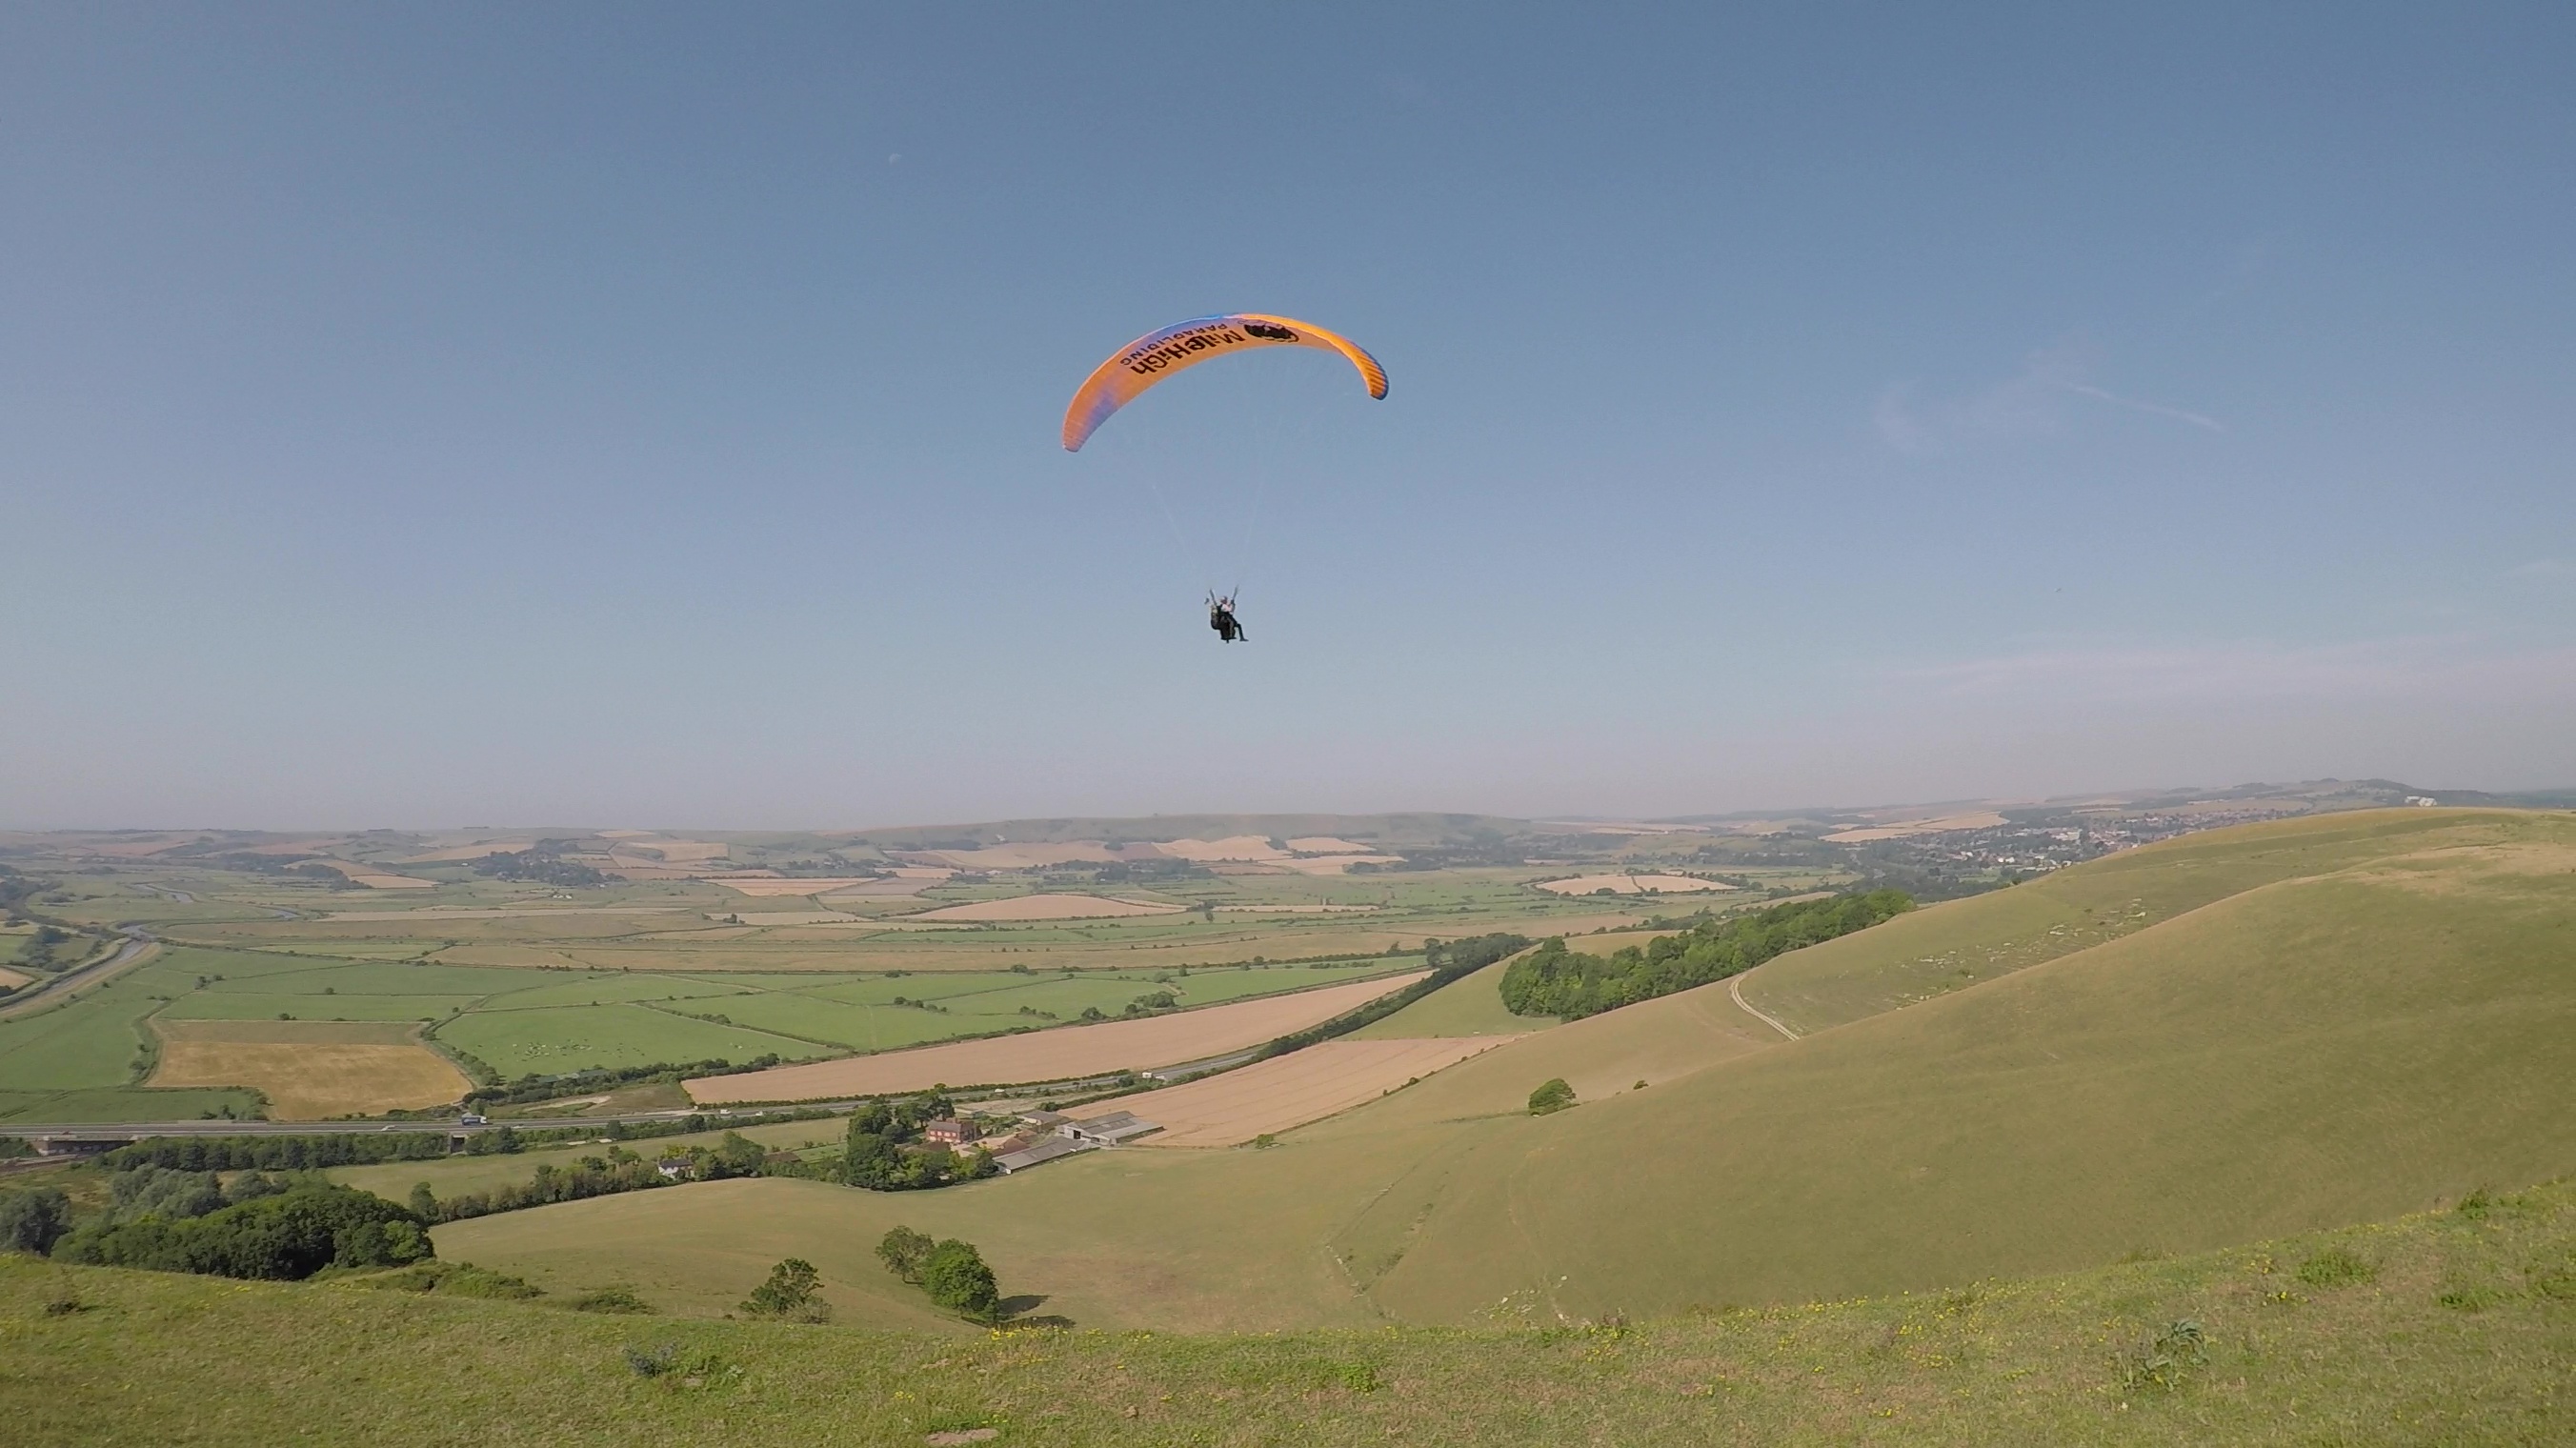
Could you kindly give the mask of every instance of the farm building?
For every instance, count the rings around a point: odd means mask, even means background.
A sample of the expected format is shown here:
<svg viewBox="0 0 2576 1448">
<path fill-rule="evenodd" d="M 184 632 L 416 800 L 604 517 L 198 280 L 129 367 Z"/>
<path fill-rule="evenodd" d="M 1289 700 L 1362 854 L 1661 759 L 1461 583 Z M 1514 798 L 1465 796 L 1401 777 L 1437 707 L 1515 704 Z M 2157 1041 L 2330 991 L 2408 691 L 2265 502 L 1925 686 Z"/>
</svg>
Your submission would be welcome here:
<svg viewBox="0 0 2576 1448">
<path fill-rule="evenodd" d="M 1115 1145 L 1161 1129 L 1159 1124 L 1141 1119 L 1126 1111 L 1119 1111 L 1084 1120 L 1069 1121 L 1058 1129 L 1062 1134 L 1076 1140 L 1101 1145 Z"/>
<path fill-rule="evenodd" d="M 1096 1148 L 1096 1144 L 1077 1140 L 1066 1135 L 1041 1137 L 1035 1144 L 1022 1149 L 996 1155 L 993 1159 L 997 1167 L 1006 1174 Z"/>
<path fill-rule="evenodd" d="M 980 1133 L 973 1122 L 956 1118 L 945 1118 L 928 1122 L 924 1129 L 925 1138 L 933 1144 L 952 1147 L 961 1146 L 976 1139 Z"/>
</svg>

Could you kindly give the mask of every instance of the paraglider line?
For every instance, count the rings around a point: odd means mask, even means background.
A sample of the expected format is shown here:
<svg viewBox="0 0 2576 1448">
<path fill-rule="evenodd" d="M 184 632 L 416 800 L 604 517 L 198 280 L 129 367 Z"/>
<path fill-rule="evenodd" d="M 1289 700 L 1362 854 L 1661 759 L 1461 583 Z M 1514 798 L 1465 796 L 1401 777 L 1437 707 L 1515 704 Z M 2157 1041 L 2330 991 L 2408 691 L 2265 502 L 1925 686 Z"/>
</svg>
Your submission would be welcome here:
<svg viewBox="0 0 2576 1448">
<path fill-rule="evenodd" d="M 1179 524 L 1155 478 L 1149 472 L 1146 479 L 1179 549 L 1195 563 L 1199 562 L 1194 549 Z M 1204 566 L 1197 570 L 1205 574 Z"/>
</svg>

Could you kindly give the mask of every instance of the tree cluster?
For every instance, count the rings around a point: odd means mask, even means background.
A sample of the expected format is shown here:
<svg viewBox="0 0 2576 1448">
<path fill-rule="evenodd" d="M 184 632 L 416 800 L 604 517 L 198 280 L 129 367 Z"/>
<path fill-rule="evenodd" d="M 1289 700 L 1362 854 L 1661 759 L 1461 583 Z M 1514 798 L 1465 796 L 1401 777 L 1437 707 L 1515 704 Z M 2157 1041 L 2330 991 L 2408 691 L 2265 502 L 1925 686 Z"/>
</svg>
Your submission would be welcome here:
<svg viewBox="0 0 2576 1448">
<path fill-rule="evenodd" d="M 13 1251 L 44 1255 L 49 1253 L 57 1241 L 71 1230 L 72 1216 L 68 1198 L 59 1188 L 0 1192 L 0 1251 Z"/>
<path fill-rule="evenodd" d="M 925 1124 L 953 1113 L 948 1099 L 934 1095 L 900 1103 L 870 1102 L 852 1115 L 846 1134 L 840 1179 L 847 1185 L 882 1191 L 928 1189 L 991 1176 L 999 1172 L 989 1154 L 977 1147 L 962 1156 L 943 1145 L 921 1143 Z"/>
<path fill-rule="evenodd" d="M 1644 948 L 1626 947 L 1606 957 L 1569 950 L 1562 938 L 1553 939 L 1506 969 L 1501 986 L 1502 1002 L 1514 1014 L 1578 1018 L 1728 978 L 1783 953 L 1872 926 L 1913 908 L 1913 899 L 1899 890 L 1876 890 L 1775 906 L 1751 915 L 1703 922 L 1690 930 L 1654 940 Z"/>
<path fill-rule="evenodd" d="M 613 1144 L 605 1155 L 585 1155 L 568 1167 L 540 1162 L 529 1181 L 438 1199 L 430 1195 L 425 1184 L 415 1188 L 410 1209 L 430 1222 L 439 1223 L 669 1185 L 676 1180 L 711 1180 L 762 1175 L 766 1151 L 758 1144 L 730 1130 L 715 1148 L 696 1147 L 685 1153 L 690 1169 L 680 1178 L 665 1177 L 657 1163 Z"/>
<path fill-rule="evenodd" d="M 881 1263 L 908 1283 L 921 1287 L 935 1305 L 973 1320 L 988 1323 L 997 1320 L 1001 1304 L 996 1277 L 974 1246 L 956 1238 L 934 1242 L 929 1236 L 899 1224 L 885 1235 L 876 1250 Z"/>
<path fill-rule="evenodd" d="M 574 841 L 541 840 L 526 851 L 495 853 L 474 861 L 471 868 L 477 873 L 506 881 L 524 881 L 571 888 L 599 887 L 608 883 L 606 877 L 595 868 L 560 858 L 564 849 Z"/>
<path fill-rule="evenodd" d="M 54 1258 L 67 1262 L 258 1279 L 302 1280 L 327 1267 L 357 1268 L 399 1266 L 435 1255 L 421 1221 L 405 1208 L 363 1191 L 312 1178 L 192 1217 L 167 1217 L 152 1209 L 121 1220 L 117 1207 L 75 1229 L 55 1243 Z M 177 1187 L 162 1198 L 172 1211 L 203 1203 Z M 145 1191 L 164 1191 L 157 1182 L 145 1185 Z"/>
</svg>

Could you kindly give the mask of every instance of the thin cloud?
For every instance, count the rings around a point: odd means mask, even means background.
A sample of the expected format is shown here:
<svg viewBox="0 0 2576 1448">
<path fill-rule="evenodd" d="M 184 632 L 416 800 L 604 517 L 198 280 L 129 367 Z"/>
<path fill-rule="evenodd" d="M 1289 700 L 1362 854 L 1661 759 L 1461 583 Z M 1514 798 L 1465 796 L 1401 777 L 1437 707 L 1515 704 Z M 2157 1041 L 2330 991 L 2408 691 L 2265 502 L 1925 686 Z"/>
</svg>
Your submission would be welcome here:
<svg viewBox="0 0 2576 1448">
<path fill-rule="evenodd" d="M 2226 429 L 2216 420 L 2203 414 L 2152 402 L 2120 396 L 2097 386 L 2074 382 L 2060 382 L 2059 386 L 2070 392 L 2148 414 L 2176 419 L 2213 432 L 2225 433 Z"/>
<path fill-rule="evenodd" d="M 1962 398 L 1921 400 L 1915 382 L 1899 382 L 1884 390 L 1873 405 L 1872 425 L 1889 445 L 1907 453 L 1934 453 L 1969 444 L 2027 439 L 2064 432 L 2076 424 L 2062 400 L 2074 396 L 2181 422 L 2215 433 L 2225 433 L 2224 424 L 2206 414 L 2115 393 L 2089 380 L 2088 364 L 2076 348 L 2060 347 L 2034 352 L 2016 375 Z"/>
</svg>

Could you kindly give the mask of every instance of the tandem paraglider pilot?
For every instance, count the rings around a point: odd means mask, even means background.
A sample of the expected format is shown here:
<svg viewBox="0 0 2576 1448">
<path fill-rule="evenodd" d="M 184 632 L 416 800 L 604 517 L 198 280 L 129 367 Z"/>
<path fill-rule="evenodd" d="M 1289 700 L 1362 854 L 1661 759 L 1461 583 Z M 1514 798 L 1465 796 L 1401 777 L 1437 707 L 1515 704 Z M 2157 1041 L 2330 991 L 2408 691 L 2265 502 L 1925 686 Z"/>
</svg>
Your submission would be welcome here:
<svg viewBox="0 0 2576 1448">
<path fill-rule="evenodd" d="M 1229 643 L 1244 640 L 1246 636 L 1234 612 L 1234 600 L 1231 596 L 1218 597 L 1211 594 L 1209 604 L 1211 628 L 1217 632 L 1221 641 Z"/>
</svg>

